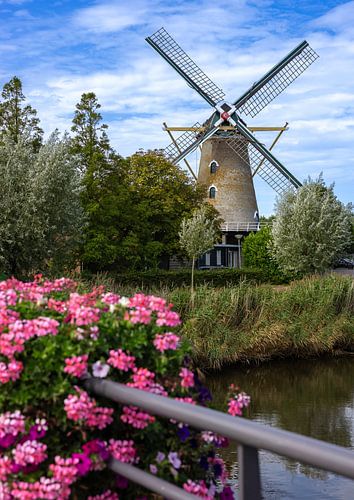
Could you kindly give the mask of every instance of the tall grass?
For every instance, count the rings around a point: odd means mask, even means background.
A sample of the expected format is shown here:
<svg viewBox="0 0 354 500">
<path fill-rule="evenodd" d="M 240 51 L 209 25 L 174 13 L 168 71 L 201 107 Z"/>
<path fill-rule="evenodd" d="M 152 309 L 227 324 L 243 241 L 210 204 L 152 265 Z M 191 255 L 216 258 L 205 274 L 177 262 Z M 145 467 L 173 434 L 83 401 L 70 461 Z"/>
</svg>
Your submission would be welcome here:
<svg viewBox="0 0 354 500">
<path fill-rule="evenodd" d="M 354 349 L 354 282 L 352 278 L 337 276 L 307 278 L 280 289 L 265 285 L 253 286 L 248 283 L 241 283 L 238 287 L 220 288 L 201 287 L 197 291 L 194 311 L 188 307 L 188 296 L 184 290 L 175 290 L 171 292 L 170 297 L 182 315 L 184 320 L 182 333 L 193 343 L 195 361 L 201 368 L 218 368 L 238 361 L 263 360 L 275 357 L 301 357 L 333 352 L 340 349 Z"/>
<path fill-rule="evenodd" d="M 107 275 L 99 275 L 92 284 L 104 284 L 107 289 L 128 296 L 140 291 L 165 297 L 174 304 L 176 310 L 181 314 L 183 321 L 181 334 L 193 344 L 194 360 L 201 369 L 218 369 L 225 365 L 237 362 L 260 361 L 278 357 L 307 357 L 344 350 L 354 350 L 354 282 L 352 278 L 333 274 L 325 277 L 314 276 L 294 282 L 287 286 L 257 285 L 245 281 L 235 285 L 220 287 L 205 285 L 197 287 L 194 308 L 191 307 L 190 290 L 186 287 L 175 288 L 163 287 L 152 287 L 121 285 Z"/>
</svg>

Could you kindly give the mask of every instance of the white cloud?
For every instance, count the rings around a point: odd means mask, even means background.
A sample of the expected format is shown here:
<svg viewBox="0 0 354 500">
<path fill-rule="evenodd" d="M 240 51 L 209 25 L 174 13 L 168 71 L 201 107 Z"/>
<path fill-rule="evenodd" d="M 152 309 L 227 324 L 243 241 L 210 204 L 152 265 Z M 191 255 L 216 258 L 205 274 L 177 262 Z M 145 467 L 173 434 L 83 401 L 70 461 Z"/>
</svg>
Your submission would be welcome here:
<svg viewBox="0 0 354 500">
<path fill-rule="evenodd" d="M 147 12 L 145 7 L 139 6 L 139 2 L 134 2 L 134 9 L 132 4 L 125 5 L 114 3 L 100 4 L 78 10 L 73 17 L 73 22 L 80 28 L 99 33 L 110 33 L 117 32 L 123 29 L 142 23 Z"/>
</svg>

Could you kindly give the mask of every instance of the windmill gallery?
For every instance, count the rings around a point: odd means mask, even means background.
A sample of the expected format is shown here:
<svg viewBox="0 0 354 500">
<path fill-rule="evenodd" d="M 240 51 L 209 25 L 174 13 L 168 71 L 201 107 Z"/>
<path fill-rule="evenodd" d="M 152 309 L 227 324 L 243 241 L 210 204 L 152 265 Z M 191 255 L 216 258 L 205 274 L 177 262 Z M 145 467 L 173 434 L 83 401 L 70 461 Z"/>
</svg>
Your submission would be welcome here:
<svg viewBox="0 0 354 500">
<path fill-rule="evenodd" d="M 163 123 L 173 142 L 163 151 L 166 158 L 176 165 L 184 160 L 196 181 L 205 187 L 207 200 L 218 210 L 224 222 L 222 226 L 222 241 L 200 259 L 199 266 L 207 268 L 214 267 L 241 267 L 241 240 L 251 232 L 259 229 L 259 214 L 253 181 L 253 177 L 257 174 L 279 194 L 286 190 L 299 188 L 302 184 L 270 151 L 286 127 L 252 127 L 248 127 L 240 115 L 255 116 L 283 91 L 319 57 L 305 40 L 296 47 L 234 102 L 225 102 L 225 94 L 197 65 L 168 33 L 163 27 L 145 39 L 213 109 L 211 116 L 203 124 L 197 123 L 189 127 L 169 127 Z M 253 131 L 271 130 L 280 132 L 268 150 L 254 135 Z M 201 152 L 198 177 L 191 169 L 185 157 L 200 147 Z M 171 131 L 183 131 L 179 137 L 174 138 Z"/>
</svg>

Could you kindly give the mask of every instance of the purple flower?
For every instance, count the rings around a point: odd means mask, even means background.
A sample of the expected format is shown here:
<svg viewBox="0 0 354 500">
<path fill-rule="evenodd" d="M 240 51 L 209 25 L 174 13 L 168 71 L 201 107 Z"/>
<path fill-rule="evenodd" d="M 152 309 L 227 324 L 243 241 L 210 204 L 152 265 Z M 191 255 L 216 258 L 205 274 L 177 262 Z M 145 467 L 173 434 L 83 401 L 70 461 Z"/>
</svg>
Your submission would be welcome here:
<svg viewBox="0 0 354 500">
<path fill-rule="evenodd" d="M 101 378 L 105 378 L 107 375 L 110 369 L 109 365 L 101 362 L 102 361 L 96 361 L 92 366 L 92 372 L 94 377 Z"/>
<path fill-rule="evenodd" d="M 16 440 L 16 436 L 11 434 L 6 434 L 4 437 L 0 438 L 0 450 L 1 448 L 5 449 L 8 448 L 13 445 Z"/>
<path fill-rule="evenodd" d="M 153 474 L 157 474 L 158 469 L 157 469 L 156 465 L 152 464 L 150 464 L 149 469 L 150 467 L 150 472 Z"/>
<path fill-rule="evenodd" d="M 220 494 L 220 500 L 234 500 L 234 497 L 235 499 L 232 489 L 230 488 L 232 487 L 226 486 Z"/>
<path fill-rule="evenodd" d="M 181 465 L 181 461 L 178 456 L 177 452 L 170 452 L 168 455 L 168 459 L 169 461 L 175 469 L 179 469 Z"/>
<path fill-rule="evenodd" d="M 165 454 L 162 452 L 158 452 L 157 457 L 156 455 L 156 460 L 159 464 L 160 463 L 165 459 Z"/>
<path fill-rule="evenodd" d="M 107 461 L 110 455 L 104 442 L 97 439 L 94 439 L 84 444 L 82 447 L 84 454 L 88 455 L 88 456 L 92 454 L 99 454 L 102 459 L 102 460 Z"/>
<path fill-rule="evenodd" d="M 200 459 L 199 463 L 202 469 L 206 471 L 207 469 L 208 471 L 209 465 L 208 461 L 205 455 L 203 455 Z"/>
<path fill-rule="evenodd" d="M 177 434 L 181 441 L 183 442 L 187 441 L 186 440 L 190 435 L 190 431 L 188 426 L 184 425 L 182 425 L 182 426 L 178 428 Z"/>
<path fill-rule="evenodd" d="M 80 461 L 79 462 L 76 466 L 79 475 L 82 476 L 86 475 L 89 471 L 92 463 L 90 459 L 86 454 L 82 453 L 73 453 L 72 458 L 76 458 Z"/>
<path fill-rule="evenodd" d="M 128 480 L 124 477 L 118 474 L 116 476 L 116 484 L 117 488 L 122 489 L 126 489 L 128 486 Z"/>
</svg>

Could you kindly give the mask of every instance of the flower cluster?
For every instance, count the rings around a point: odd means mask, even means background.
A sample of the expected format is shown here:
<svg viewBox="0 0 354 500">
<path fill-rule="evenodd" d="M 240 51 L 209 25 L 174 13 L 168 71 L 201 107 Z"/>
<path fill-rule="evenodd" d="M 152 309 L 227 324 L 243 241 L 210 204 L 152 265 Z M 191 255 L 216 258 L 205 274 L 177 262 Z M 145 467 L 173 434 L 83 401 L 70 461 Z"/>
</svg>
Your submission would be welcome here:
<svg viewBox="0 0 354 500">
<path fill-rule="evenodd" d="M 175 350 L 178 348 L 180 341 L 180 337 L 171 332 L 166 332 L 168 333 L 161 334 L 157 334 L 153 342 L 154 345 L 158 351 L 163 352 L 167 350 Z"/>
<path fill-rule="evenodd" d="M 94 399 L 90 398 L 87 392 L 75 386 L 76 394 L 70 394 L 64 401 L 64 406 L 68 419 L 75 421 L 80 421 L 89 428 L 94 428 L 103 429 L 109 425 L 113 420 L 112 414 L 114 410 L 111 408 L 99 407 Z"/>
<path fill-rule="evenodd" d="M 84 354 L 86 355 L 78 356 L 74 356 L 70 358 L 66 358 L 65 361 L 65 365 L 64 372 L 65 372 L 72 375 L 76 377 L 80 377 L 86 373 L 87 371 L 88 359 L 88 355 Z"/>
<path fill-rule="evenodd" d="M 238 392 L 238 388 L 237 388 L 232 384 L 230 388 L 231 393 L 233 393 L 231 397 L 228 402 L 228 413 L 233 416 L 242 416 L 243 409 L 248 407 L 250 403 L 250 396 L 243 392 Z"/>
<path fill-rule="evenodd" d="M 172 329 L 181 323 L 179 316 L 165 299 L 139 293 L 130 298 L 122 297 L 98 287 L 87 293 L 79 293 L 75 283 L 68 279 L 48 281 L 38 274 L 32 283 L 24 283 L 13 278 L 0 283 L 0 381 L 1 387 L 0 410 L 0 500 L 27 499 L 64 500 L 77 497 L 88 490 L 90 500 L 112 500 L 137 498 L 137 490 L 134 484 L 105 470 L 109 457 L 130 464 L 139 464 L 140 468 L 174 483 L 201 498 L 230 498 L 225 464 L 216 450 L 227 445 L 227 439 L 208 431 L 200 432 L 183 423 L 170 419 L 160 419 L 133 405 L 112 405 L 106 400 L 97 400 L 84 389 L 85 380 L 91 376 L 102 379 L 106 377 L 133 388 L 193 405 L 206 405 L 211 395 L 191 368 L 189 348 Z M 249 404 L 249 396 L 234 389 L 228 405 L 230 414 L 239 415 Z M 25 411 L 4 411 L 17 408 L 20 400 Z M 104 480 L 103 491 L 98 488 Z"/>
</svg>

